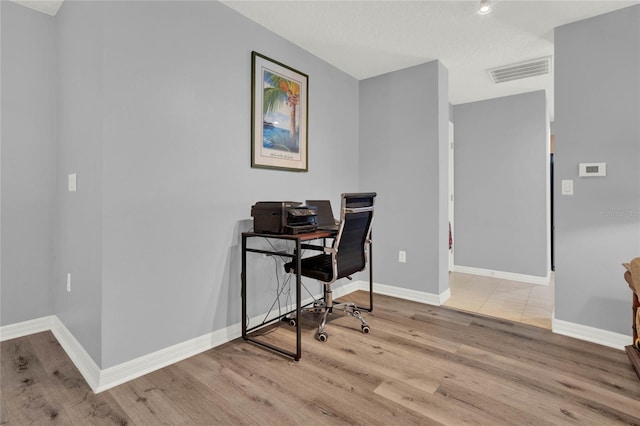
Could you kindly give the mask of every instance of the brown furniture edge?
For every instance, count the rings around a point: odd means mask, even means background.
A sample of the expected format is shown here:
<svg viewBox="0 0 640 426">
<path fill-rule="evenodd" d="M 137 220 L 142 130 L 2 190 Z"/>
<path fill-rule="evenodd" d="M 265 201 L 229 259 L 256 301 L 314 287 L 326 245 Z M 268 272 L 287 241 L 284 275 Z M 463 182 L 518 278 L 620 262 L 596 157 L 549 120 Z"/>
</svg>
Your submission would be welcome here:
<svg viewBox="0 0 640 426">
<path fill-rule="evenodd" d="M 634 370 L 635 370 L 637 376 L 640 378 L 640 351 L 637 350 L 634 346 L 630 345 L 625 347 L 625 350 Z"/>
</svg>

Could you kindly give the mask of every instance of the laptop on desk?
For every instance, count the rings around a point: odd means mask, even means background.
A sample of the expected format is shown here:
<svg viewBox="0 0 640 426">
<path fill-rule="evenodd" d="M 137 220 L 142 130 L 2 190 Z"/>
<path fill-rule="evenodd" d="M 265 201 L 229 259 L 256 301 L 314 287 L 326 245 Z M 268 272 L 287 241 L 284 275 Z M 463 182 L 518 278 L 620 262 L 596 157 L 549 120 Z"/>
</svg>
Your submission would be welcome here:
<svg viewBox="0 0 640 426">
<path fill-rule="evenodd" d="M 306 200 L 306 205 L 310 207 L 315 207 L 317 211 L 316 222 L 317 220 L 317 229 L 325 231 L 335 231 L 337 232 L 339 225 L 334 216 L 330 201 L 331 200 Z"/>
</svg>

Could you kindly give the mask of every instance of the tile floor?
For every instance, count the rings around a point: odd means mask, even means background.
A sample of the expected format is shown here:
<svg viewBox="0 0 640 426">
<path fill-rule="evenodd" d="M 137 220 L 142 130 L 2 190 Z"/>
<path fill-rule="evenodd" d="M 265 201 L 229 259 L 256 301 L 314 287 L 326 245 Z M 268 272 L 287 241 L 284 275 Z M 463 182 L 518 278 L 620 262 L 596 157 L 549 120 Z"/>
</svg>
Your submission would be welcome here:
<svg viewBox="0 0 640 426">
<path fill-rule="evenodd" d="M 549 286 L 545 286 L 482 276 L 451 272 L 449 276 L 449 284 L 451 292 L 451 296 L 444 306 L 481 314 L 520 322 L 551 329 L 551 320 L 554 304 L 554 282 L 553 275 Z"/>
</svg>

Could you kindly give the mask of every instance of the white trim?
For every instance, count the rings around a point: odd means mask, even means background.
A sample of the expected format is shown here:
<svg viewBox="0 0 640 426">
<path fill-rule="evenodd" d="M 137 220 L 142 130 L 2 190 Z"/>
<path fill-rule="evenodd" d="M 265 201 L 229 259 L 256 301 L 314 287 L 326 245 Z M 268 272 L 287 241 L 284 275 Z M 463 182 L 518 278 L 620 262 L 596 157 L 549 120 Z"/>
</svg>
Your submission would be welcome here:
<svg viewBox="0 0 640 426">
<path fill-rule="evenodd" d="M 546 259 L 547 269 L 550 271 L 552 267 L 551 256 L 552 248 L 551 231 L 552 233 L 551 214 L 552 216 L 551 208 L 552 204 L 551 195 L 551 187 L 554 183 L 551 180 L 551 137 L 550 120 L 548 112 L 548 103 L 546 100 L 546 92 L 545 95 L 545 111 L 547 118 L 545 125 L 546 135 L 545 165 L 546 181 L 546 197 L 545 201 L 546 205 L 546 213 L 545 217 L 546 223 Z"/>
<path fill-rule="evenodd" d="M 84 378 L 87 383 L 96 394 L 97 388 L 100 381 L 101 370 L 91 357 L 73 335 L 56 316 L 53 321 L 51 331 L 76 367 Z"/>
<path fill-rule="evenodd" d="M 354 281 L 350 281 L 344 285 L 338 286 L 332 289 L 333 295 L 334 298 L 338 298 L 347 295 L 356 291 L 361 290 L 369 291 L 369 281 L 356 280 Z M 374 283 L 374 287 L 378 284 Z"/>
<path fill-rule="evenodd" d="M 399 298 L 434 305 L 440 305 L 445 303 L 451 296 L 450 289 L 447 288 L 444 292 L 438 295 L 436 294 L 423 292 L 377 283 L 373 283 L 374 293 L 377 293 Z M 336 299 L 359 290 L 369 291 L 369 281 L 359 280 L 351 281 L 341 286 L 337 286 L 332 289 L 333 295 Z"/>
<path fill-rule="evenodd" d="M 51 330 L 53 334 L 93 391 L 99 393 L 113 387 L 231 341 L 241 335 L 241 327 L 240 323 L 174 345 L 106 369 L 101 370 L 72 334 L 56 316 L 49 316 L 38 319 L 0 327 L 0 341 L 6 340 L 44 331 Z M 629 336 L 558 320 L 553 317 L 553 332 L 623 350 L 630 340 Z M 382 284 L 374 283 L 375 293 L 382 294 L 432 305 L 442 305 L 450 296 L 449 288 L 439 295 Z M 336 298 L 346 295 L 358 290 L 369 290 L 369 281 L 353 281 L 333 289 Z"/>
<path fill-rule="evenodd" d="M 241 336 L 241 324 L 237 323 L 224 329 L 215 331 L 166 348 L 106 369 L 101 371 L 99 383 L 93 390 L 98 393 L 159 369 L 203 352 L 228 342 Z M 337 298 L 361 289 L 368 289 L 368 282 L 360 281 L 352 281 L 342 286 L 336 287 L 333 291 L 334 297 Z M 261 322 L 264 318 L 265 314 L 254 316 L 249 323 Z M 311 302 L 313 298 L 303 299 L 303 304 Z"/>
<path fill-rule="evenodd" d="M 427 304 L 439 306 L 445 302 L 450 296 L 450 290 L 448 289 L 439 295 L 437 294 L 429 293 L 408 289 L 378 283 L 374 283 L 374 293 L 376 293 Z M 363 289 L 368 289 L 368 282 L 362 282 L 367 286 Z"/>
<path fill-rule="evenodd" d="M 445 291 L 438 296 L 439 298 L 439 305 L 441 305 L 445 303 L 451 297 L 451 293 L 450 288 L 447 288 Z"/>
<path fill-rule="evenodd" d="M 0 342 L 41 332 L 51 330 L 57 316 L 53 315 L 44 317 L 12 324 L 0 327 Z"/>
<path fill-rule="evenodd" d="M 448 196 L 448 219 L 450 228 L 451 236 L 456 235 L 454 234 L 455 204 L 455 196 L 454 170 L 455 166 L 454 157 L 454 144 L 455 142 L 454 123 L 450 120 L 448 128 L 449 132 L 448 136 L 449 148 L 448 154 L 449 158 Z M 455 263 L 454 256 L 455 258 L 455 247 L 453 244 L 450 250 L 449 248 L 448 265 L 448 270 L 449 272 L 453 271 Z"/>
<path fill-rule="evenodd" d="M 0 327 L 0 342 L 45 331 L 51 331 L 55 337 L 94 393 L 98 393 L 187 358 L 233 340 L 241 335 L 241 327 L 240 323 L 160 350 L 106 369 L 101 370 L 73 335 L 56 316 L 52 315 L 45 317 Z"/>
<path fill-rule="evenodd" d="M 548 286 L 550 281 L 551 271 L 548 272 L 546 277 L 528 275 L 515 273 L 491 270 L 464 266 L 454 265 L 453 272 L 457 272 L 475 275 L 491 277 L 495 278 L 528 283 L 532 284 Z"/>
<path fill-rule="evenodd" d="M 99 383 L 93 390 L 98 393 L 162 368 L 211 349 L 241 336 L 241 324 L 240 323 L 174 345 L 129 361 L 108 368 L 101 371 Z"/>
<path fill-rule="evenodd" d="M 556 319 L 554 314 L 552 321 L 552 331 L 555 333 L 594 343 L 621 350 L 632 342 L 632 336 L 613 332 L 592 327 Z"/>
</svg>

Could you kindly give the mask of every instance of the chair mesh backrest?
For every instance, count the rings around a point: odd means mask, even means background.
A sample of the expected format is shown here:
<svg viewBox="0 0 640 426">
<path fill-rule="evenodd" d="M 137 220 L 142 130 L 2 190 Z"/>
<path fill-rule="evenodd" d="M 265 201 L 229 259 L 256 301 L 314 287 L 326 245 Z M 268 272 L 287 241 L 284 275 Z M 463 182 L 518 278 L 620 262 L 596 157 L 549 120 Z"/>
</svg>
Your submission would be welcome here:
<svg viewBox="0 0 640 426">
<path fill-rule="evenodd" d="M 341 222 L 340 226 L 339 235 L 335 242 L 337 250 L 337 279 L 349 276 L 364 269 L 366 265 L 366 243 L 370 233 L 373 215 L 373 201 L 376 193 L 368 193 L 366 194 L 342 194 Z"/>
</svg>

